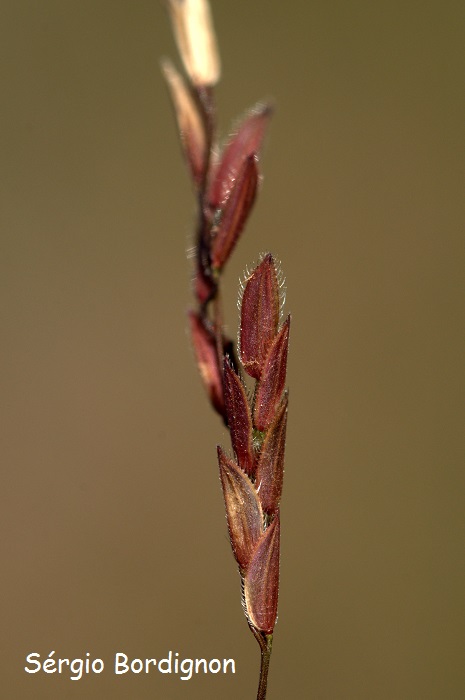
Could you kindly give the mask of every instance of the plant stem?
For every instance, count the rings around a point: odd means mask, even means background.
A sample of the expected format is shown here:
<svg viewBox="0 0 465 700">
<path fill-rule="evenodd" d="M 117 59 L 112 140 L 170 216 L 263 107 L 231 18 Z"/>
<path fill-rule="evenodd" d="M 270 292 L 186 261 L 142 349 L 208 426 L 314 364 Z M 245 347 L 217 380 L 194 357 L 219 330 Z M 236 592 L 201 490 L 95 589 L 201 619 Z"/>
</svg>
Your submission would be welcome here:
<svg viewBox="0 0 465 700">
<path fill-rule="evenodd" d="M 252 631 L 260 646 L 261 654 L 260 676 L 257 696 L 257 700 L 266 700 L 267 685 L 269 666 L 272 648 L 273 635 L 261 633 L 252 627 Z"/>
</svg>

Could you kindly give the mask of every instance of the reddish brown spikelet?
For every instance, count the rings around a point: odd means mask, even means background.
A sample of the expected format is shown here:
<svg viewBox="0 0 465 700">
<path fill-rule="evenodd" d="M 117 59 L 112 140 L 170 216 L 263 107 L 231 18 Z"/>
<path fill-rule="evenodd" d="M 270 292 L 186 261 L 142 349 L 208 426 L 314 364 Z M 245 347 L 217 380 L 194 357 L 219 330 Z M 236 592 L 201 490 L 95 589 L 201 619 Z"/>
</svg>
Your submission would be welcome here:
<svg viewBox="0 0 465 700">
<path fill-rule="evenodd" d="M 225 411 L 223 394 L 222 379 L 217 357 L 216 341 L 214 336 L 205 325 L 204 321 L 197 313 L 190 311 L 189 316 L 191 335 L 194 349 L 199 370 L 203 383 L 209 396 L 211 402 L 217 412 L 223 416 Z"/>
<path fill-rule="evenodd" d="M 207 156 L 207 141 L 204 122 L 197 103 L 194 99 L 190 89 L 186 85 L 184 80 L 169 60 L 165 59 L 162 63 L 162 70 L 168 86 L 173 104 L 184 153 L 192 175 L 195 186 L 200 187 L 204 179 Z"/>
<path fill-rule="evenodd" d="M 223 206 L 245 161 L 250 155 L 259 153 L 272 111 L 271 104 L 259 104 L 250 110 L 234 135 L 233 134 L 225 147 L 219 164 L 210 185 L 207 200 L 211 209 L 215 210 Z"/>
<path fill-rule="evenodd" d="M 255 481 L 263 510 L 270 514 L 277 511 L 281 497 L 282 491 L 284 468 L 284 459 L 286 435 L 288 398 L 286 393 L 274 420 L 267 433 L 263 443 L 258 462 Z"/>
<path fill-rule="evenodd" d="M 220 221 L 214 234 L 211 252 L 213 268 L 221 269 L 228 259 L 238 240 L 253 206 L 256 196 L 258 181 L 258 172 L 255 154 L 247 157 L 238 174 L 237 179 L 223 207 Z"/>
<path fill-rule="evenodd" d="M 279 579 L 280 535 L 279 513 L 261 538 L 249 564 L 244 580 L 244 597 L 247 614 L 252 625 L 258 630 L 269 635 L 273 632 L 277 614 Z"/>
<path fill-rule="evenodd" d="M 288 346 L 289 338 L 290 316 L 288 316 L 281 329 L 270 347 L 256 392 L 254 411 L 254 419 L 255 427 L 260 431 L 266 431 L 273 421 L 277 407 L 280 401 L 285 387 Z"/>
<path fill-rule="evenodd" d="M 255 269 L 247 280 L 241 303 L 240 354 L 244 368 L 248 374 L 256 379 L 260 378 L 269 349 L 278 331 L 280 302 L 279 301 L 279 288 L 275 264 L 271 254 L 267 254 L 262 261 Z"/>
<path fill-rule="evenodd" d="M 241 571 L 245 571 L 257 544 L 263 532 L 263 515 L 261 505 L 255 488 L 247 475 L 234 462 L 225 455 L 220 446 L 217 447 L 221 480 L 226 510 L 228 526 L 232 549 Z"/>
<path fill-rule="evenodd" d="M 252 441 L 252 422 L 250 410 L 244 386 L 240 378 L 231 366 L 226 357 L 225 359 L 223 376 L 224 386 L 224 397 L 226 413 L 231 436 L 232 446 L 240 466 L 249 476 L 253 476 L 254 462 L 254 455 Z"/>
</svg>

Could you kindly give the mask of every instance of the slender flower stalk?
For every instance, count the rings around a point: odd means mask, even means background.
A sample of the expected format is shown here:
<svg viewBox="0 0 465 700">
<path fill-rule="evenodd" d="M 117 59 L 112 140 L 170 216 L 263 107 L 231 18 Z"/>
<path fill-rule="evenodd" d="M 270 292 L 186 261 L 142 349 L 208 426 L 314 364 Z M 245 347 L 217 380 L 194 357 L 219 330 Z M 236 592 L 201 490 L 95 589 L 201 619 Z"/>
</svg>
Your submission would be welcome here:
<svg viewBox="0 0 465 700">
<path fill-rule="evenodd" d="M 239 301 L 240 321 L 238 350 L 232 340 L 225 335 L 220 291 L 223 271 L 240 238 L 255 202 L 260 181 L 259 164 L 260 151 L 272 112 L 271 104 L 259 103 L 247 112 L 220 150 L 216 142 L 214 88 L 220 76 L 220 63 L 208 0 L 165 0 L 186 76 L 182 76 L 168 59 L 162 62 L 162 68 L 171 96 L 184 154 L 198 202 L 193 289 L 195 306 L 189 313 L 191 338 L 201 378 L 211 404 L 230 431 L 232 456 L 217 446 L 218 462 L 231 546 L 241 575 L 243 608 L 250 628 L 261 648 L 261 666 L 257 700 L 265 700 L 269 665 L 278 603 L 280 548 L 280 504 L 283 481 L 288 402 L 288 395 L 285 389 L 290 317 L 282 321 L 283 279 L 271 253 L 266 253 L 241 285 Z M 250 376 L 246 386 L 245 375 Z"/>
</svg>

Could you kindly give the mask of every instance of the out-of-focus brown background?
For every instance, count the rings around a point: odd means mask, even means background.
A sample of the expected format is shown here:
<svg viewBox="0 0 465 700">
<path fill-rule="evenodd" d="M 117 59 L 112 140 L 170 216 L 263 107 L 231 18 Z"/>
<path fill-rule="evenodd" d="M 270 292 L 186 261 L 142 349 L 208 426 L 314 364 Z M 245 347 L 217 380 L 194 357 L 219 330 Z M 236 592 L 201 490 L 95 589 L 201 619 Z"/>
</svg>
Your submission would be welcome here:
<svg viewBox="0 0 465 700">
<path fill-rule="evenodd" d="M 195 207 L 157 60 L 176 55 L 167 17 L 158 1 L 22 0 L 1 3 L 0 232 L 1 635 L 1 697 L 35 700 L 125 698 L 254 698 L 260 654 L 241 612 L 238 575 L 229 549 L 214 446 L 228 437 L 203 396 L 186 333 L 190 270 L 187 258 Z M 226 313 L 232 333 L 238 319 L 235 305 L 238 276 L 266 249 L 282 260 L 293 321 L 289 363 L 290 402 L 282 533 L 281 595 L 268 698 L 308 698 L 323 700 L 457 700 L 465 697 L 464 634 L 464 246 L 464 3 L 326 1 L 212 3 L 224 68 L 217 98 L 223 135 L 234 118 L 260 98 L 274 96 L 277 108 L 263 160 L 264 182 L 255 212 L 224 279 Z M 162 674 L 115 676 L 110 666 L 114 653 L 160 658 L 172 649 L 183 657 L 235 658 L 236 676 L 200 676 L 184 682 Z M 32 651 L 46 656 L 54 649 L 57 657 L 103 657 L 107 670 L 72 683 L 67 675 L 25 674 L 25 656 Z"/>
</svg>

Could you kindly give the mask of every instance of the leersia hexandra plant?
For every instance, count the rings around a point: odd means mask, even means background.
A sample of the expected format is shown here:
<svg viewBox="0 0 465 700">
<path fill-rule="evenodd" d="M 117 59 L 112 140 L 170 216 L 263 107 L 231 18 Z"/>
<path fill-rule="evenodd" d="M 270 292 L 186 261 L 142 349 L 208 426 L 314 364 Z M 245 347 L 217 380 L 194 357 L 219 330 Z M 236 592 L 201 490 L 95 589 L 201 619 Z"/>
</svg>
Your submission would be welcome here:
<svg viewBox="0 0 465 700">
<path fill-rule="evenodd" d="M 280 551 L 280 503 L 283 479 L 288 400 L 285 388 L 290 317 L 280 321 L 283 298 L 281 273 L 272 255 L 267 252 L 241 285 L 239 304 L 240 312 L 239 353 L 224 331 L 220 290 L 223 270 L 242 232 L 254 204 L 259 183 L 259 153 L 272 112 L 270 104 L 259 103 L 247 113 L 220 151 L 216 143 L 214 88 L 220 77 L 220 64 L 208 0 L 165 0 L 186 75 L 185 79 L 167 59 L 161 63 L 171 96 L 182 143 L 198 204 L 198 216 L 195 237 L 195 268 L 193 289 L 196 305 L 189 313 L 191 337 L 201 377 L 213 408 L 219 413 L 230 432 L 233 454 L 232 458 L 218 445 L 218 460 L 231 545 L 241 576 L 243 606 L 249 626 L 261 648 L 261 664 L 257 700 L 265 700 L 274 626 L 277 616 Z M 253 392 L 247 392 L 242 371 L 254 380 Z"/>
</svg>

